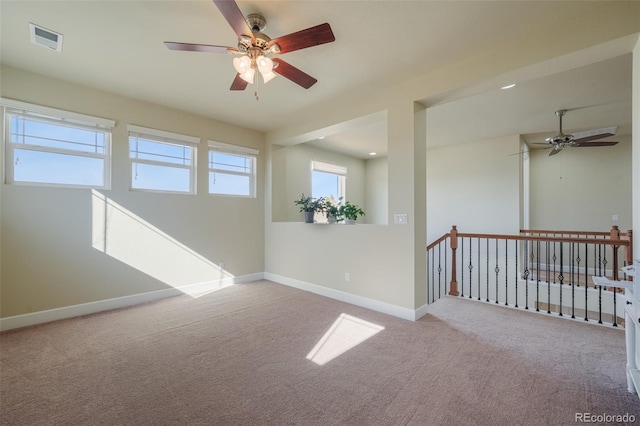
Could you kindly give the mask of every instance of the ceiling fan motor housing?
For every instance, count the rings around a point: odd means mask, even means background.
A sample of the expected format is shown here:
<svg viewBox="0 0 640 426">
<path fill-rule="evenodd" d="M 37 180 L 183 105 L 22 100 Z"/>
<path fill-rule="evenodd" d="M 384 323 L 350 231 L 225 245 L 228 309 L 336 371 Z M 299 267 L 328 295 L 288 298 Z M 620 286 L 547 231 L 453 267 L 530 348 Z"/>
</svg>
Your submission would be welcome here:
<svg viewBox="0 0 640 426">
<path fill-rule="evenodd" d="M 251 29 L 253 37 L 246 35 L 240 36 L 238 42 L 238 50 L 242 52 L 249 52 L 252 48 L 261 50 L 264 55 L 272 53 L 279 53 L 279 46 L 275 43 L 271 44 L 271 38 L 262 32 L 266 27 L 266 20 L 261 14 L 249 14 L 246 18 L 247 23 Z"/>
</svg>

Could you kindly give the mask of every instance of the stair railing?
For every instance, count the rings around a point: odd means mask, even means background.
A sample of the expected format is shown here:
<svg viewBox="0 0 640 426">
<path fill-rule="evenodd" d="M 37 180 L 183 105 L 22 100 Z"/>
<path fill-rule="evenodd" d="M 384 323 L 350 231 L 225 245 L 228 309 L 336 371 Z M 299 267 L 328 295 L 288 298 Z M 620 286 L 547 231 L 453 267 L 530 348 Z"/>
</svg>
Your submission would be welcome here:
<svg viewBox="0 0 640 426">
<path fill-rule="evenodd" d="M 614 283 L 629 278 L 619 273 L 620 266 L 632 264 L 632 231 L 622 232 L 615 226 L 608 232 L 594 232 L 522 230 L 520 235 L 462 233 L 453 225 L 452 230 L 427 246 L 427 302 L 433 303 L 445 295 L 465 297 L 530 310 L 543 311 L 560 316 L 583 317 L 585 321 L 596 318 L 600 324 L 605 319 L 615 327 L 622 322 L 623 312 L 618 306 L 618 297 L 624 285 Z M 592 276 L 606 277 L 615 282 L 607 286 L 595 285 Z M 622 264 L 619 259 L 620 246 L 624 249 Z"/>
</svg>

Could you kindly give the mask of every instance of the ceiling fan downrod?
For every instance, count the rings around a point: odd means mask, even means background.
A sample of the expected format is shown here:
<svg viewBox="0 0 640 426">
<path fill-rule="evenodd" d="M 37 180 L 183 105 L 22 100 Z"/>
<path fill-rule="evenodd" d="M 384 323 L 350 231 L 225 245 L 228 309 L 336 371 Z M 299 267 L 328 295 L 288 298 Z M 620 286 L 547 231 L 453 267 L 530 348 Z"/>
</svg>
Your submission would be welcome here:
<svg viewBox="0 0 640 426">
<path fill-rule="evenodd" d="M 559 133 L 555 137 L 547 138 L 546 141 L 553 145 L 564 144 L 568 144 L 572 142 L 574 138 L 573 135 L 567 135 L 563 133 L 563 116 L 566 114 L 567 110 L 557 110 L 555 113 L 559 120 Z"/>
</svg>

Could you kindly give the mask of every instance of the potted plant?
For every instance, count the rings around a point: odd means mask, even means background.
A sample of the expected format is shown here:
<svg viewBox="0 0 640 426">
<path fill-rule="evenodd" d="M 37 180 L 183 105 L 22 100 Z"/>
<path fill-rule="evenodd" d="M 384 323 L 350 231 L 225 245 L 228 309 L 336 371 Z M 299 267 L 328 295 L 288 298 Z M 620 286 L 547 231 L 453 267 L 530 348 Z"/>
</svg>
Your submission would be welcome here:
<svg viewBox="0 0 640 426">
<path fill-rule="evenodd" d="M 299 211 L 304 212 L 305 216 L 305 223 L 314 223 L 314 214 L 317 212 L 321 213 L 325 211 L 325 202 L 324 197 L 315 198 L 302 194 L 300 199 L 294 201 L 295 205 L 299 206 Z"/>
<path fill-rule="evenodd" d="M 345 219 L 345 223 L 350 224 L 354 224 L 358 216 L 364 216 L 365 214 L 363 210 L 356 205 L 346 201 L 345 204 L 340 207 L 340 211 L 342 215 L 344 215 Z"/>
<path fill-rule="evenodd" d="M 339 197 L 337 201 L 332 196 L 325 199 L 325 209 L 327 217 L 327 221 L 330 223 L 334 223 L 339 222 L 343 220 L 343 216 L 340 210 L 342 203 L 343 197 Z"/>
</svg>

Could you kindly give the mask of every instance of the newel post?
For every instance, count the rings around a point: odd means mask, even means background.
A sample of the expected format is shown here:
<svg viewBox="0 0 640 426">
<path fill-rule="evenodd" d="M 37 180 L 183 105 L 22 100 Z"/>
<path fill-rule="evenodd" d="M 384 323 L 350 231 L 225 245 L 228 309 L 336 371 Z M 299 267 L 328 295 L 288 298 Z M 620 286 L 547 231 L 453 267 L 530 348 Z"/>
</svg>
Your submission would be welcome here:
<svg viewBox="0 0 640 426">
<path fill-rule="evenodd" d="M 458 239 L 457 235 L 458 233 L 457 229 L 454 224 L 449 234 L 450 236 L 450 244 L 452 255 L 452 266 L 450 288 L 449 295 L 456 296 L 460 296 L 457 288 L 457 280 L 456 273 L 457 269 L 456 262 L 456 252 L 458 245 Z"/>
<path fill-rule="evenodd" d="M 613 280 L 618 280 L 618 270 L 619 266 L 618 259 L 618 253 L 619 245 L 612 245 L 613 253 Z M 620 240 L 620 233 L 618 225 L 613 225 L 610 231 L 610 240 Z"/>
</svg>

